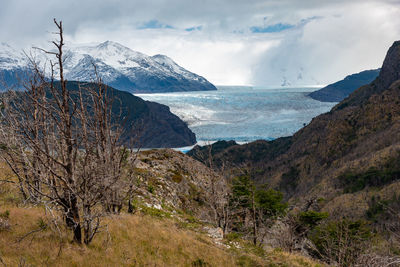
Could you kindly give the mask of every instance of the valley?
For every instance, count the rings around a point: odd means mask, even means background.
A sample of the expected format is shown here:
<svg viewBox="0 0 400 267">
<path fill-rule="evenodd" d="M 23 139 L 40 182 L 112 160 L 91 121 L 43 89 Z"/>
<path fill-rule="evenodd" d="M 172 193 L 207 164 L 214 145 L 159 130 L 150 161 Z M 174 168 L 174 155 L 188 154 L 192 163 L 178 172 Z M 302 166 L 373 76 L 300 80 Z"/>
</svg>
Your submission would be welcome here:
<svg viewBox="0 0 400 267">
<path fill-rule="evenodd" d="M 383 4 L 378 1 L 324 4 L 308 1 L 301 7 L 292 0 L 272 4 L 260 1 L 216 5 L 173 2 L 147 6 L 135 2 L 135 8 L 121 0 L 120 7 L 99 2 L 88 11 L 85 1 L 81 1 L 72 15 L 55 0 L 52 8 L 66 12 L 66 28 L 62 20 L 53 19 L 53 30 L 45 35 L 36 33 L 36 17 L 23 34 L 16 28 L 0 28 L 0 37 L 17 47 L 32 43 L 39 38 L 48 39 L 47 47 L 21 51 L 2 41 L 0 48 L 0 266 L 177 266 L 200 267 L 223 266 L 257 267 L 270 266 L 319 267 L 323 266 L 360 267 L 400 266 L 400 41 L 395 41 L 398 5 L 388 1 Z M 328 86 L 304 85 L 308 81 L 330 81 Z M 212 81 L 223 81 L 221 86 L 214 86 L 204 75 Z M 43 19 L 47 13 L 50 7 L 43 6 Z M 182 67 L 187 65 L 201 76 Z M 12 21 L 12 16 L 6 16 L 3 22 Z M 393 24 L 382 23 L 392 17 Z M 138 47 L 146 54 L 129 48 Z M 272 85 L 281 80 L 281 87 Z"/>
</svg>

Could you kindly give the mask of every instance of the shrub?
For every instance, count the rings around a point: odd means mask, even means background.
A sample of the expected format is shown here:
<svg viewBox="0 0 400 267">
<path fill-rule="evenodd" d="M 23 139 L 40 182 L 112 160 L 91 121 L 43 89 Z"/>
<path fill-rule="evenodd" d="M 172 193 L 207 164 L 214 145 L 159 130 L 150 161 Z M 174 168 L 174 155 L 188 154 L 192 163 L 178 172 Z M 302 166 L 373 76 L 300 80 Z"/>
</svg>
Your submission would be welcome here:
<svg viewBox="0 0 400 267">
<path fill-rule="evenodd" d="M 237 265 L 243 267 L 257 267 L 262 266 L 258 263 L 253 259 L 250 256 L 246 255 L 242 255 L 238 258 L 237 263 Z"/>
<path fill-rule="evenodd" d="M 330 264 L 336 264 L 340 266 L 352 266 L 357 259 L 369 245 L 369 241 L 373 236 L 373 235 L 369 226 L 366 222 L 361 220 L 353 221 L 347 219 L 343 219 L 339 221 L 333 221 L 317 226 L 314 231 L 311 232 L 309 236 L 312 241 L 318 250 L 316 254 L 326 261 Z"/>
<path fill-rule="evenodd" d="M 372 221 L 377 222 L 378 218 L 379 217 L 383 214 L 390 201 L 386 200 L 381 200 L 379 196 L 372 196 L 371 200 L 369 203 L 369 207 L 366 213 L 367 218 Z"/>
<path fill-rule="evenodd" d="M 5 219 L 9 219 L 10 214 L 9 210 L 4 211 L 6 212 L 1 212 L 0 214 L 0 218 Z"/>
<path fill-rule="evenodd" d="M 144 206 L 143 208 L 142 206 L 141 212 L 148 215 L 155 217 L 162 218 L 170 218 L 171 216 L 171 214 L 162 210 L 156 209 L 158 208 L 148 207 Z"/>
<path fill-rule="evenodd" d="M 362 190 L 366 187 L 379 187 L 400 179 L 400 154 L 397 155 L 388 159 L 380 168 L 374 167 L 370 167 L 367 171 L 361 172 L 354 172 L 350 170 L 347 171 L 338 177 L 341 185 L 345 193 L 353 193 Z"/>
<path fill-rule="evenodd" d="M 232 241 L 236 241 L 242 238 L 242 234 L 235 232 L 229 232 L 231 233 L 227 233 L 225 236 L 225 239 L 230 242 Z"/>
<path fill-rule="evenodd" d="M 4 231 L 8 231 L 10 228 L 9 219 L 10 213 L 7 209 L 5 212 L 0 213 L 0 232 Z"/>
<path fill-rule="evenodd" d="M 179 171 L 175 170 L 170 170 L 170 172 L 172 172 L 171 178 L 175 183 L 179 183 L 183 180 L 183 176 Z"/>
<path fill-rule="evenodd" d="M 274 189 L 263 190 L 261 189 L 256 191 L 255 198 L 257 206 L 268 215 L 272 217 L 276 217 L 282 215 L 284 215 L 288 205 L 287 203 L 283 201 L 283 195 L 281 192 L 273 190 Z"/>
<path fill-rule="evenodd" d="M 48 227 L 48 225 L 45 220 L 41 217 L 40 217 L 37 222 L 37 225 L 39 229 L 46 230 Z"/>
<path fill-rule="evenodd" d="M 147 187 L 148 193 L 149 191 L 152 195 L 153 194 L 155 190 L 154 191 L 154 186 L 151 184 L 150 183 Z"/>
<path fill-rule="evenodd" d="M 192 262 L 192 267 L 205 267 L 210 266 L 209 264 L 202 259 L 199 258 Z"/>
<path fill-rule="evenodd" d="M 307 211 L 305 212 L 300 212 L 299 217 L 299 221 L 301 224 L 310 228 L 314 228 L 316 226 L 324 219 L 328 218 L 329 216 L 330 215 L 326 212 Z"/>
</svg>

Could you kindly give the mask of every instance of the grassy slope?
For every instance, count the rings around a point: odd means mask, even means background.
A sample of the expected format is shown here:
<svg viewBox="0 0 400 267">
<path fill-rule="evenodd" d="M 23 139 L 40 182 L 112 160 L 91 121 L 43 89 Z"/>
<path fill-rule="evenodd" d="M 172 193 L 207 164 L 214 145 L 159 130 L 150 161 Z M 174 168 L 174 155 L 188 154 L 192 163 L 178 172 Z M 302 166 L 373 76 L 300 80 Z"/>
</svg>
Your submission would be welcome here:
<svg viewBox="0 0 400 267">
<path fill-rule="evenodd" d="M 18 242 L 21 237 L 33 230 L 38 229 L 38 221 L 45 216 L 42 208 L 34 207 L 23 208 L 6 206 L 10 213 L 11 230 L 1 232 L 0 239 L 0 251 L 3 262 L 9 266 L 16 266 L 22 262 L 35 266 L 321 266 L 309 259 L 296 255 L 285 253 L 278 250 L 261 256 L 257 256 L 256 248 L 230 249 L 219 247 L 205 234 L 182 228 L 173 219 L 162 219 L 143 214 L 131 215 L 124 214 L 110 217 L 106 221 L 108 231 L 102 231 L 88 247 L 75 245 L 69 241 L 69 237 L 63 234 L 61 238 L 50 229 L 32 234 Z"/>
<path fill-rule="evenodd" d="M 162 218 L 139 212 L 134 215 L 124 213 L 106 218 L 104 222 L 107 227 L 99 234 L 95 238 L 90 246 L 81 246 L 71 243 L 71 236 L 65 229 L 61 228 L 61 235 L 49 228 L 45 230 L 28 235 L 20 241 L 27 233 L 39 229 L 39 222 L 43 219 L 46 223 L 50 218 L 43 207 L 35 207 L 22 205 L 18 196 L 18 192 L 12 183 L 0 183 L 0 214 L 7 210 L 10 212 L 9 221 L 11 228 L 0 232 L 0 266 L 2 262 L 8 266 L 53 266 L 321 266 L 309 259 L 297 255 L 284 253 L 277 250 L 267 253 L 263 252 L 244 241 L 239 241 L 240 249 L 217 246 L 212 239 L 200 231 L 201 227 L 196 227 L 177 218 Z M 2 165 L 0 169 L 0 181 L 11 175 L 10 171 Z"/>
</svg>

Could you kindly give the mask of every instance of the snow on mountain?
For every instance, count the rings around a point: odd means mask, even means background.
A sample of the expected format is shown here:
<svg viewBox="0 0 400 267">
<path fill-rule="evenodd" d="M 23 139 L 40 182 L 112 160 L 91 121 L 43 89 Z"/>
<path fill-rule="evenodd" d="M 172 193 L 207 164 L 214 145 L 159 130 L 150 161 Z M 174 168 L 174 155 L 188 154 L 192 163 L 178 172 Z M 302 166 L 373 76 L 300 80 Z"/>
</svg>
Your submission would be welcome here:
<svg viewBox="0 0 400 267">
<path fill-rule="evenodd" d="M 159 55 L 152 56 L 152 59 L 164 67 L 168 69 L 172 72 L 178 73 L 179 74 L 189 79 L 199 80 L 205 81 L 205 79 L 193 73 L 189 72 L 188 71 L 177 64 L 170 58 L 164 55 L 157 54 Z"/>
<path fill-rule="evenodd" d="M 106 41 L 98 45 L 74 46 L 66 47 L 65 52 L 65 77 L 70 80 L 89 81 L 93 81 L 95 77 L 93 64 L 95 65 L 98 73 L 105 83 L 118 89 L 136 93 L 170 92 L 181 91 L 216 90 L 215 86 L 210 83 L 204 78 L 181 67 L 170 58 L 166 56 L 162 55 L 149 56 L 133 50 L 118 43 L 110 41 Z M 0 70 L 16 68 L 20 68 L 27 65 L 23 60 L 23 53 L 20 54 L 6 44 L 2 43 L 0 47 Z M 45 62 L 46 58 L 42 56 L 40 61 Z"/>
<path fill-rule="evenodd" d="M 26 65 L 26 61 L 23 53 L 16 50 L 7 44 L 2 42 L 1 44 L 0 42 L 0 69 L 5 70 L 11 70 L 16 68 L 20 68 Z"/>
<path fill-rule="evenodd" d="M 171 59 L 165 55 L 148 56 L 144 54 L 130 49 L 118 43 L 110 41 L 106 41 L 98 45 L 92 46 L 81 46 L 69 48 L 67 53 L 66 68 L 66 78 L 73 80 L 79 80 L 84 81 L 93 80 L 94 75 L 93 62 L 96 66 L 98 71 L 104 82 L 119 89 L 134 92 L 158 92 L 181 91 L 212 90 L 217 89 L 204 78 L 188 71 L 178 65 Z"/>
</svg>

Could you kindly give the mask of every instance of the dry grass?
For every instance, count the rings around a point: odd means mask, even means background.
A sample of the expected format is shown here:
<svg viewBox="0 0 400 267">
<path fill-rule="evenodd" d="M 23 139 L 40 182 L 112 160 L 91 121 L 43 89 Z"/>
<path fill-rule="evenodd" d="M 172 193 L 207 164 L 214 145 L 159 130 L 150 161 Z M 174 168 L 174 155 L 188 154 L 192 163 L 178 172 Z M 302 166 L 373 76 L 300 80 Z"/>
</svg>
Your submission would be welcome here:
<svg viewBox="0 0 400 267">
<path fill-rule="evenodd" d="M 263 258 L 247 252 L 234 251 L 219 247 L 204 234 L 185 229 L 180 229 L 174 220 L 156 218 L 146 215 L 131 215 L 125 214 L 108 218 L 105 222 L 108 226 L 108 231 L 104 231 L 96 237 L 92 244 L 88 246 L 79 246 L 70 242 L 70 236 L 63 235 L 61 238 L 50 229 L 32 234 L 18 242 L 21 237 L 33 230 L 38 229 L 38 221 L 45 216 L 43 209 L 39 207 L 33 207 L 27 208 L 8 206 L 10 214 L 11 231 L 0 232 L 0 254 L 4 263 L 8 266 L 17 266 L 22 262 L 30 266 L 165 266 L 320 266 L 314 262 L 304 257 L 277 251 L 269 253 Z"/>
<path fill-rule="evenodd" d="M 317 267 L 328 266 L 326 265 L 321 263 L 317 263 L 313 260 L 300 255 L 295 254 L 281 251 L 277 250 L 276 250 L 271 253 L 270 253 L 268 257 L 269 261 L 270 261 L 269 266 L 274 266 L 307 267 Z"/>
<path fill-rule="evenodd" d="M 44 215 L 42 208 L 22 208 L 8 207 L 10 214 L 11 231 L 0 233 L 0 249 L 3 260 L 8 266 L 16 266 L 22 260 L 30 264 L 41 266 L 45 265 L 54 266 L 191 266 L 193 262 L 198 261 L 209 263 L 216 266 L 235 266 L 235 261 L 228 252 L 213 245 L 208 238 L 197 233 L 177 228 L 173 221 L 157 219 L 149 216 L 137 215 L 123 215 L 110 217 L 105 222 L 108 226 L 108 231 L 104 231 L 96 237 L 93 243 L 89 247 L 75 245 L 69 242 L 68 236 L 59 237 L 50 230 L 34 233 L 18 243 L 18 239 L 27 233 L 38 228 L 38 222 Z"/>
<path fill-rule="evenodd" d="M 107 227 L 99 234 L 89 246 L 80 246 L 71 242 L 72 237 L 68 230 L 61 228 L 61 235 L 49 228 L 26 236 L 27 233 L 40 229 L 41 222 L 46 221 L 50 218 L 43 207 L 37 207 L 27 206 L 22 203 L 16 184 L 10 183 L 0 183 L 0 214 L 9 211 L 9 219 L 10 229 L 6 231 L 0 231 L 0 265 L 11 266 L 190 266 L 201 267 L 222 266 L 320 266 L 314 262 L 304 257 L 277 251 L 271 252 L 261 256 L 250 249 L 229 249 L 218 246 L 205 234 L 192 229 L 172 218 L 162 218 L 141 214 L 130 215 L 124 214 L 105 218 L 104 223 Z M 0 161 L 0 180 L 4 180 L 12 175 L 6 167 Z"/>
</svg>

